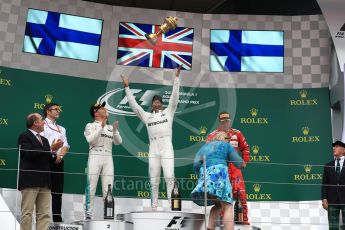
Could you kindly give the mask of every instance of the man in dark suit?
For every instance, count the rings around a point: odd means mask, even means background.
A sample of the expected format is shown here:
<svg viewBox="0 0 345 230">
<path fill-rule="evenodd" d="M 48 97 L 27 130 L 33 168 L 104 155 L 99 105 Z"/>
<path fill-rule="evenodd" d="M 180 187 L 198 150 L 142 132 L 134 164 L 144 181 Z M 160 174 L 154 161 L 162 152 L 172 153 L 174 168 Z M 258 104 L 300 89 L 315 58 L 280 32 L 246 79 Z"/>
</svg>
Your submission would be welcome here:
<svg viewBox="0 0 345 230">
<path fill-rule="evenodd" d="M 335 230 L 339 230 L 339 219 L 340 211 L 342 214 L 342 220 L 345 221 L 345 171 L 344 167 L 345 149 L 345 142 L 337 141 L 333 143 L 333 152 L 334 160 L 333 160 L 325 165 L 324 168 L 322 184 L 322 205 L 324 209 L 328 211 L 328 215 L 329 229 Z M 345 229 L 344 226 L 344 222 L 343 225 L 343 229 Z"/>
<path fill-rule="evenodd" d="M 50 220 L 50 216 L 51 194 L 50 190 L 51 186 L 50 164 L 54 159 L 54 151 L 60 148 L 64 143 L 59 139 L 50 146 L 48 140 L 39 134 L 44 130 L 44 121 L 39 113 L 32 113 L 27 116 L 26 123 L 28 130 L 21 134 L 18 139 L 18 145 L 20 149 L 20 158 L 19 175 L 18 188 L 21 192 L 22 196 L 21 209 L 21 230 L 32 230 L 32 216 L 35 205 L 36 207 L 36 230 L 47 230 Z"/>
</svg>

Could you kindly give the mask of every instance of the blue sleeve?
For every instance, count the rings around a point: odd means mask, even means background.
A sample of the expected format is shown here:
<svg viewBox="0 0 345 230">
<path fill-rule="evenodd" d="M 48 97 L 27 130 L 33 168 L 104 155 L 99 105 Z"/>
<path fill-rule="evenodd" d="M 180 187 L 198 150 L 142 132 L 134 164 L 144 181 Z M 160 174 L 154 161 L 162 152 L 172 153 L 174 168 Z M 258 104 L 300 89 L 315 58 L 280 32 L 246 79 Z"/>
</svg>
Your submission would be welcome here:
<svg viewBox="0 0 345 230">
<path fill-rule="evenodd" d="M 196 155 L 194 161 L 193 166 L 195 174 L 199 174 L 199 171 L 202 164 L 202 155 L 200 151 L 201 150 L 199 150 Z"/>
<path fill-rule="evenodd" d="M 235 150 L 229 143 L 227 143 L 229 151 L 228 152 L 228 158 L 232 164 L 233 163 L 237 168 L 240 168 L 243 163 L 243 159 L 240 156 Z"/>
</svg>

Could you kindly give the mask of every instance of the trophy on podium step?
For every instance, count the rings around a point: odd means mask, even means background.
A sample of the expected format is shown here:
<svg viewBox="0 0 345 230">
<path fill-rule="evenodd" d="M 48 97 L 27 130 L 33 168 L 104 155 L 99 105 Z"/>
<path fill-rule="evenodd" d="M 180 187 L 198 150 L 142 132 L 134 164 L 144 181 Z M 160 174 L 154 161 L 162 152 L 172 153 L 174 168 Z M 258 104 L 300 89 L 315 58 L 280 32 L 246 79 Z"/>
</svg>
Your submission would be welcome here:
<svg viewBox="0 0 345 230">
<path fill-rule="evenodd" d="M 164 23 L 159 27 L 159 31 L 157 33 L 153 33 L 147 34 L 145 36 L 152 45 L 155 46 L 158 40 L 158 36 L 162 33 L 164 34 L 171 30 L 176 28 L 177 27 L 177 23 L 178 19 L 177 17 L 173 17 L 169 16 L 170 17 L 165 18 Z"/>
</svg>

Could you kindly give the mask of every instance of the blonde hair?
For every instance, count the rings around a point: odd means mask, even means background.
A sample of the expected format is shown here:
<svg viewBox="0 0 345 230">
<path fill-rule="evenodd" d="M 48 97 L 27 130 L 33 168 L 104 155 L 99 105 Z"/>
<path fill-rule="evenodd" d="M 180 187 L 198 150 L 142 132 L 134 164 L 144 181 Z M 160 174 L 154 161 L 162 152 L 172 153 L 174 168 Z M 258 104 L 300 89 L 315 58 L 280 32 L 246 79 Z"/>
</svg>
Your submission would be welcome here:
<svg viewBox="0 0 345 230">
<path fill-rule="evenodd" d="M 221 132 L 217 132 L 217 134 L 213 137 L 212 141 L 224 141 L 227 137 L 228 139 L 228 134 L 226 132 L 220 131 Z"/>
</svg>

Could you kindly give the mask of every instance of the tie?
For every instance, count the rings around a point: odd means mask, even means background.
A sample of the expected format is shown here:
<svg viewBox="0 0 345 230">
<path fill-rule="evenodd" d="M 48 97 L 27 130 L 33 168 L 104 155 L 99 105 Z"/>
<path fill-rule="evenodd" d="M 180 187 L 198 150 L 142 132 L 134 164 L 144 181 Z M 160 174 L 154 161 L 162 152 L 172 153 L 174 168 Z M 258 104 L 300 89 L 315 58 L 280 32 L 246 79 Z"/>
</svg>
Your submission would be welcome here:
<svg viewBox="0 0 345 230">
<path fill-rule="evenodd" d="M 37 137 L 42 146 L 43 146 L 43 144 L 40 134 L 36 134 Z"/>
<path fill-rule="evenodd" d="M 337 160 L 336 169 L 337 180 L 339 181 L 340 179 L 340 158 L 335 159 Z"/>
</svg>

